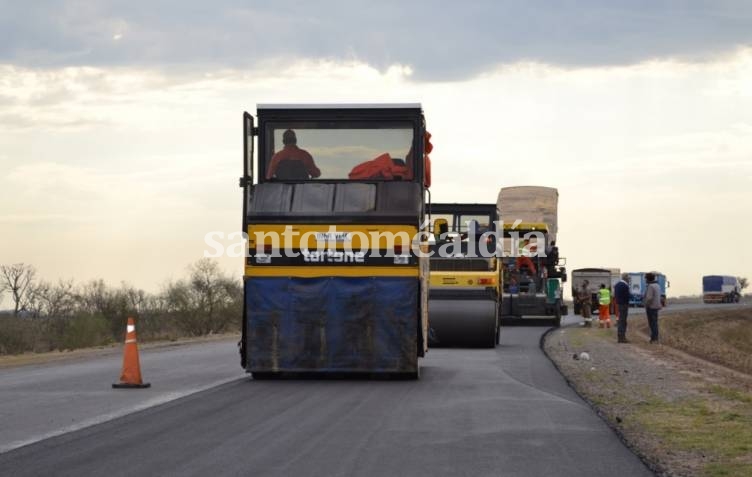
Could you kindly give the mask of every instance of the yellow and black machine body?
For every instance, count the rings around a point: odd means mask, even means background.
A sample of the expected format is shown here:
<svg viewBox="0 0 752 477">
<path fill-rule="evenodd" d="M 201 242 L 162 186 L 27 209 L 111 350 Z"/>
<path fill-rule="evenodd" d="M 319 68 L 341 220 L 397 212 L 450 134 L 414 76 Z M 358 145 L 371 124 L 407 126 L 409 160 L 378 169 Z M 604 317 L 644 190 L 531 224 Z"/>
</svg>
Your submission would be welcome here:
<svg viewBox="0 0 752 477">
<path fill-rule="evenodd" d="M 500 342 L 500 314 L 502 277 L 500 260 L 496 255 L 496 238 L 497 210 L 495 204 L 454 204 L 436 203 L 429 206 L 434 241 L 430 260 L 429 325 L 429 346 L 434 347 L 494 347 Z"/>
<path fill-rule="evenodd" d="M 426 214 L 427 193 L 424 149 L 429 149 L 422 109 L 419 104 L 374 105 L 257 105 L 257 117 L 244 113 L 243 228 L 248 235 L 248 254 L 245 260 L 244 287 L 245 301 L 240 349 L 242 366 L 256 378 L 292 373 L 385 374 L 418 378 L 419 360 L 427 350 L 428 257 L 420 253 L 420 229 Z"/>
</svg>

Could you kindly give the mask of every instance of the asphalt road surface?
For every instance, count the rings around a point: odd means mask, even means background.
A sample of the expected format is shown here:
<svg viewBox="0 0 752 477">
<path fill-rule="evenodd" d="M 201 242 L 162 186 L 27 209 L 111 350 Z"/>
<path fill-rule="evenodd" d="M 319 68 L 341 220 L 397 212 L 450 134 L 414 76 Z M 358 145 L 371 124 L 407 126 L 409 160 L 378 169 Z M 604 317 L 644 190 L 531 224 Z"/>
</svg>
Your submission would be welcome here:
<svg viewBox="0 0 752 477">
<path fill-rule="evenodd" d="M 653 475 L 570 388 L 538 347 L 545 327 L 512 327 L 503 329 L 501 346 L 494 350 L 432 349 L 422 363 L 422 375 L 419 381 L 333 380 L 254 381 L 245 375 L 229 382 L 99 424 L 33 443 L 0 455 L 0 475 L 216 475 L 411 476 L 554 475 L 558 476 Z M 184 347 L 179 359 L 169 358 L 175 374 L 183 378 L 192 372 L 206 374 L 199 347 Z M 8 416 L 5 407 L 0 435 L 15 426 L 23 427 L 22 417 Z M 229 365 L 239 368 L 233 344 L 225 343 Z M 100 392 L 108 397 L 112 374 L 107 374 Z M 25 408 L 33 421 L 36 407 L 19 405 L 13 413 Z M 79 401 L 73 393 L 64 397 L 71 409 Z M 78 403 L 82 408 L 97 400 L 93 396 Z M 227 378 L 224 367 L 218 367 L 218 379 Z M 153 387 L 163 386 L 154 376 L 165 373 L 152 373 Z M 144 356 L 142 366 L 147 374 L 149 357 Z M 149 391 L 129 390 L 132 396 Z M 47 406 L 40 397 L 39 407 Z"/>
<path fill-rule="evenodd" d="M 141 350 L 140 357 L 143 379 L 152 383 L 152 388 L 141 390 L 116 390 L 111 388 L 111 384 L 118 381 L 122 363 L 122 354 L 88 357 L 68 362 L 0 369 L 0 452 L 103 422 L 191 394 L 244 376 L 239 361 L 236 339 Z"/>
</svg>

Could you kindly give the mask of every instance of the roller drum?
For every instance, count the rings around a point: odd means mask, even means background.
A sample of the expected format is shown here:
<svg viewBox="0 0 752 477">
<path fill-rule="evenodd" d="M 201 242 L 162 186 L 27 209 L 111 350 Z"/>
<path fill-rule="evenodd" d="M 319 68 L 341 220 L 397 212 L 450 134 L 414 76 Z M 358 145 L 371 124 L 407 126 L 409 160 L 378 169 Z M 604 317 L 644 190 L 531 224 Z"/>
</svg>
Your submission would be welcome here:
<svg viewBox="0 0 752 477">
<path fill-rule="evenodd" d="M 459 300 L 431 299 L 429 303 L 429 345 L 433 347 L 495 347 L 497 325 L 496 302 L 491 300 Z"/>
</svg>

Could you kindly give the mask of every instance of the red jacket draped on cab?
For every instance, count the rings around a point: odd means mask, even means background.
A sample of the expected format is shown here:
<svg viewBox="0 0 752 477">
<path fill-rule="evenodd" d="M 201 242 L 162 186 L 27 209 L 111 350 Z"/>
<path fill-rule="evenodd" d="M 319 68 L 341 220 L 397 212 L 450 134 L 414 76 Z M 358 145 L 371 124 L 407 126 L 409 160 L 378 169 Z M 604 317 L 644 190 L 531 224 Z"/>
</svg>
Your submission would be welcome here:
<svg viewBox="0 0 752 477">
<path fill-rule="evenodd" d="M 382 179 L 391 180 L 397 178 L 405 180 L 412 180 L 413 176 L 413 165 L 412 161 L 413 151 L 411 147 L 406 157 L 404 162 L 400 160 L 395 160 L 387 153 L 382 154 L 374 159 L 360 164 L 353 168 L 348 177 L 352 180 Z M 428 155 L 432 150 L 433 147 L 430 141 L 431 134 L 426 131 L 424 148 L 425 152 L 424 157 L 424 185 L 429 188 L 431 184 L 431 163 Z"/>
</svg>

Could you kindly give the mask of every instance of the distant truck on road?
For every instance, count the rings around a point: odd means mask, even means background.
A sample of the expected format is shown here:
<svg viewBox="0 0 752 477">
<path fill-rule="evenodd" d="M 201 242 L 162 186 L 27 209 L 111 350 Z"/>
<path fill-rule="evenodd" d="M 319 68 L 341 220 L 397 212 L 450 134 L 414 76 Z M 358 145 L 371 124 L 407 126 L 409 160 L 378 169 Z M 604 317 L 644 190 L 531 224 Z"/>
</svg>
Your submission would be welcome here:
<svg viewBox="0 0 752 477">
<path fill-rule="evenodd" d="M 630 272 L 630 306 L 635 307 L 644 307 L 644 302 L 643 298 L 647 288 L 646 272 Z M 670 287 L 670 283 L 664 274 L 657 272 L 652 272 L 656 275 L 656 279 L 661 291 L 661 300 L 662 306 L 666 307 L 666 298 L 667 294 L 666 290 Z"/>
<path fill-rule="evenodd" d="M 738 303 L 741 296 L 741 288 L 737 277 L 731 276 L 709 275 L 703 277 L 703 303 Z"/>
</svg>

